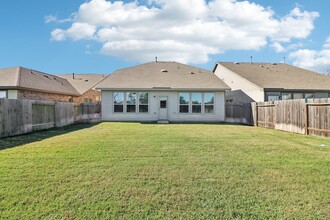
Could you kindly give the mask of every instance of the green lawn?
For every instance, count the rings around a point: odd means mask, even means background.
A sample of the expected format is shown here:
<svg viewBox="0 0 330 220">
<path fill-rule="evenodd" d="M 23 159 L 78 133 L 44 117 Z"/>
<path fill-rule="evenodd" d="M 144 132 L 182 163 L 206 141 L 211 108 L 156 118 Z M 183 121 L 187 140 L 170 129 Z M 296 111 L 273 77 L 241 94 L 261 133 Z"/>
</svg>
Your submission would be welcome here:
<svg viewBox="0 0 330 220">
<path fill-rule="evenodd" d="M 97 125 L 78 125 L 60 129 L 51 130 L 13 138 L 0 139 L 0 219 L 115 219 L 119 218 L 130 219 L 255 219 L 330 219 L 330 139 L 300 135 L 260 128 L 229 125 L 199 124 L 173 124 L 167 125 L 128 123 L 102 123 Z"/>
</svg>

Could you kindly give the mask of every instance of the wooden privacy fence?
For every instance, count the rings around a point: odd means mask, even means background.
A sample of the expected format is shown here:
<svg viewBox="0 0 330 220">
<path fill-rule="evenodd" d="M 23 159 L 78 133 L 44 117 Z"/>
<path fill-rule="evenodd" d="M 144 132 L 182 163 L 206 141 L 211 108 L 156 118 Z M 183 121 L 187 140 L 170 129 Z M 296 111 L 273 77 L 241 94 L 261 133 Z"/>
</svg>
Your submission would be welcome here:
<svg viewBox="0 0 330 220">
<path fill-rule="evenodd" d="M 85 104 L 76 105 L 72 103 L 32 100 L 22 100 L 0 99 L 0 138 L 3 137 L 18 135 L 28 133 L 34 131 L 48 129 L 54 127 L 61 127 L 76 123 L 91 122 L 100 120 L 100 104 Z"/>
<path fill-rule="evenodd" d="M 330 137 L 330 99 L 301 99 L 297 100 L 286 100 L 271 102 L 252 103 L 252 108 L 254 123 L 257 126 L 276 129 L 286 131 L 309 135 L 321 136 L 326 137 Z"/>
</svg>

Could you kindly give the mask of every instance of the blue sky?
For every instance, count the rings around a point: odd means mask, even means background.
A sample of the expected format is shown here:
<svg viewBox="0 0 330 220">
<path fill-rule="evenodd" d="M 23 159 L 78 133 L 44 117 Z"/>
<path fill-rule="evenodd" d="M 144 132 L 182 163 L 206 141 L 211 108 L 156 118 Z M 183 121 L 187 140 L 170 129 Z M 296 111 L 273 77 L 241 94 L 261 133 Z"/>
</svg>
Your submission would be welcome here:
<svg viewBox="0 0 330 220">
<path fill-rule="evenodd" d="M 117 1 L 95 0 L 90 1 L 80 0 L 5 0 L 1 2 L 0 13 L 1 32 L 0 37 L 0 68 L 15 66 L 22 66 L 54 74 L 67 73 L 111 73 L 117 69 L 135 65 L 140 63 L 153 61 L 155 56 L 160 60 L 167 60 L 183 62 L 211 70 L 217 61 L 230 61 L 249 62 L 252 55 L 254 62 L 282 62 L 285 56 L 288 63 L 321 72 L 330 71 L 330 30 L 327 23 L 330 19 L 330 1 L 324 0 L 315 0 L 280 1 L 260 0 L 250 1 L 220 0 L 207 1 L 199 0 L 190 0 Z"/>
</svg>

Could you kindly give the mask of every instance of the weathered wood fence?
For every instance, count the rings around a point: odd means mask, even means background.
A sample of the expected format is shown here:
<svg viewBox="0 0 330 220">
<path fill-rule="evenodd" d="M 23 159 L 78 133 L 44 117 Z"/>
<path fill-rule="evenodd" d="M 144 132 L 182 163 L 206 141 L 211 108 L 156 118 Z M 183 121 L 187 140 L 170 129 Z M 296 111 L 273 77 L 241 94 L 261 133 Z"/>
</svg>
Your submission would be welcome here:
<svg viewBox="0 0 330 220">
<path fill-rule="evenodd" d="M 34 131 L 47 129 L 55 127 L 61 127 L 76 123 L 96 121 L 100 119 L 100 104 L 85 104 L 76 105 L 72 103 L 32 100 L 22 100 L 0 99 L 0 138 L 3 137 L 18 135 L 28 133 Z"/>
<path fill-rule="evenodd" d="M 255 126 L 270 128 L 302 134 L 320 136 L 326 137 L 330 137 L 330 99 L 300 99 L 298 100 L 286 100 L 271 102 L 252 103 L 252 108 L 254 123 Z"/>
</svg>

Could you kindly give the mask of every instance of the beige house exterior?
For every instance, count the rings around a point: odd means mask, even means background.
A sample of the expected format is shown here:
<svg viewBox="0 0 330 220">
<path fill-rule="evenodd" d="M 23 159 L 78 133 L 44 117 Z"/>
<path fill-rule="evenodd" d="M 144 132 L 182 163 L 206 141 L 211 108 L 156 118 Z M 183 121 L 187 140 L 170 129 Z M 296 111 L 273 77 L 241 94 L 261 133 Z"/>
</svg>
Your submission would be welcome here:
<svg viewBox="0 0 330 220">
<path fill-rule="evenodd" d="M 105 121 L 148 121 L 171 122 L 221 122 L 225 120 L 225 104 L 224 95 L 226 90 L 231 89 L 211 72 L 191 66 L 175 62 L 152 62 L 123 69 L 116 71 L 95 87 L 102 91 L 102 119 Z"/>
<path fill-rule="evenodd" d="M 43 100 L 50 101 L 56 101 L 80 103 L 93 102 L 100 102 L 101 98 L 101 92 L 96 90 L 94 87 L 109 75 L 101 74 L 73 74 L 53 75 L 34 70 L 21 67 L 10 68 L 0 69 L 0 98 L 17 99 Z"/>
<path fill-rule="evenodd" d="M 12 68 L 0 69 L 0 98 L 19 99 L 43 100 L 54 101 L 73 102 L 73 98 L 80 95 L 78 92 L 67 80 L 54 75 L 48 74 L 38 71 L 21 67 L 14 67 Z"/>
<path fill-rule="evenodd" d="M 248 63 L 218 62 L 213 69 L 214 74 L 222 80 L 231 88 L 232 92 L 229 92 L 226 101 L 229 102 L 249 102 L 254 101 L 259 102 L 277 100 L 295 99 L 314 98 L 326 98 L 330 97 L 330 76 L 320 74 L 304 69 L 290 65 L 281 63 Z"/>
</svg>

